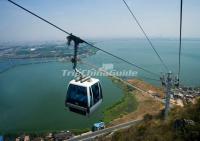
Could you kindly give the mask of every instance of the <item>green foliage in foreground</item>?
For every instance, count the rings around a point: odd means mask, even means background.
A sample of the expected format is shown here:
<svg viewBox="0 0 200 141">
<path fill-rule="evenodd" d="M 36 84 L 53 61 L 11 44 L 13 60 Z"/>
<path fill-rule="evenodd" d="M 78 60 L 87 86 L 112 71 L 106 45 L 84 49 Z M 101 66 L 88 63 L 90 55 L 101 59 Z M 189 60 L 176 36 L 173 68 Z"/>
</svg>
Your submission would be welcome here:
<svg viewBox="0 0 200 141">
<path fill-rule="evenodd" d="M 124 97 L 119 101 L 112 106 L 106 109 L 106 111 L 104 111 L 104 122 L 108 123 L 109 122 L 124 115 L 134 111 L 137 109 L 137 103 L 134 95 L 130 93 L 126 93 Z"/>
<path fill-rule="evenodd" d="M 151 115 L 146 115 L 144 119 L 144 122 L 136 126 L 130 127 L 132 128 L 122 130 L 115 133 L 109 140 L 116 141 L 125 141 L 123 140 L 129 141 L 133 141 L 131 140 L 138 141 L 198 141 L 200 138 L 200 100 L 198 100 L 197 104 L 193 105 L 192 104 L 188 105 L 184 108 L 179 108 L 177 107 L 173 109 L 172 110 L 167 120 L 163 120 L 161 115 L 159 115 L 155 117 L 149 116 Z M 182 126 L 178 128 L 175 128 L 175 121 L 178 119 L 183 119 L 192 120 L 196 123 L 194 125 L 190 125 L 190 124 Z M 104 140 L 108 140 L 106 139 L 101 139 Z"/>
<path fill-rule="evenodd" d="M 108 108 L 104 111 L 104 117 L 103 121 L 107 123 L 109 123 L 111 121 L 124 115 L 132 112 L 136 110 L 137 109 L 137 105 L 138 105 L 137 101 L 135 97 L 131 91 L 134 89 L 132 89 L 121 82 L 117 80 L 113 79 L 114 83 L 115 83 L 120 87 L 123 89 L 124 93 L 124 94 L 123 98 L 119 101 L 115 103 L 115 104 Z"/>
</svg>

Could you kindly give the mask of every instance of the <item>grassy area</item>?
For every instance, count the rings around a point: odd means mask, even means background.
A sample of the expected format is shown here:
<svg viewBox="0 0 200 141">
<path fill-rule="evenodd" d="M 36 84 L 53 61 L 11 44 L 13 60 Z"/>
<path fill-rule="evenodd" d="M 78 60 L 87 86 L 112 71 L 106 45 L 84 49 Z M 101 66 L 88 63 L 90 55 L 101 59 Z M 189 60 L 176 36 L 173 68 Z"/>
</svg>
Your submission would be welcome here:
<svg viewBox="0 0 200 141">
<path fill-rule="evenodd" d="M 134 95 L 131 93 L 133 90 L 132 88 L 126 85 L 118 80 L 114 79 L 112 79 L 113 83 L 117 84 L 119 87 L 123 89 L 124 94 L 123 98 L 119 101 L 115 103 L 115 104 L 108 108 L 104 111 L 104 117 L 103 121 L 107 123 L 108 123 L 113 120 L 117 118 L 119 118 L 126 114 L 130 113 L 136 110 L 137 108 L 138 103 Z"/>
</svg>

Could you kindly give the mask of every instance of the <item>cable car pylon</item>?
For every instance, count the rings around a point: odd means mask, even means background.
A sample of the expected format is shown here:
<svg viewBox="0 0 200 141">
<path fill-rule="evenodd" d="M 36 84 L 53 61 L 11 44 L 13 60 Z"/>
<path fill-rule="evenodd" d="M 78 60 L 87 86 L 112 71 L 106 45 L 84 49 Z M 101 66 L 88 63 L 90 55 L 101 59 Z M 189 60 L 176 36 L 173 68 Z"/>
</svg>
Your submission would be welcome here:
<svg viewBox="0 0 200 141">
<path fill-rule="evenodd" d="M 178 77 L 173 75 L 174 74 L 170 71 L 167 73 L 163 74 L 160 78 L 162 86 L 165 88 L 165 105 L 164 114 L 164 118 L 167 119 L 169 111 L 170 111 L 170 100 L 172 96 L 173 98 L 173 93 L 172 88 L 174 88 L 178 86 L 179 86 L 179 84 Z"/>
<path fill-rule="evenodd" d="M 177 76 L 173 76 L 172 72 L 169 71 L 169 72 L 161 76 L 160 79 L 163 87 L 164 86 L 166 88 L 165 101 L 165 106 L 164 115 L 165 119 L 167 118 L 169 110 L 170 110 L 170 100 L 172 93 L 173 95 L 172 88 L 178 87 L 177 88 L 180 86 L 180 81 L 181 59 L 181 55 L 182 39 L 182 18 L 183 14 L 182 16 L 183 8 L 183 0 L 180 0 L 180 27 L 179 44 L 179 61 L 178 70 L 178 74 Z"/>
</svg>

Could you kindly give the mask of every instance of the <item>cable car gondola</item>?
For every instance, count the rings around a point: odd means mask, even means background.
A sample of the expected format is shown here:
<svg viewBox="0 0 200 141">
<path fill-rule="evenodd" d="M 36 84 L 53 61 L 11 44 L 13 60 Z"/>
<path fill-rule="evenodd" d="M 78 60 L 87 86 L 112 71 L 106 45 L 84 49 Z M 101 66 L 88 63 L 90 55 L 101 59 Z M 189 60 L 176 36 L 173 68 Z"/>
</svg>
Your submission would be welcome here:
<svg viewBox="0 0 200 141">
<path fill-rule="evenodd" d="M 100 105 L 102 103 L 102 99 L 103 99 L 101 86 L 99 80 L 94 78 L 89 78 L 89 79 L 83 82 L 80 81 L 82 80 L 77 81 L 75 80 L 71 80 L 68 86 L 68 87 L 65 104 L 70 110 L 71 111 L 81 114 L 86 115 L 88 115 L 95 111 Z"/>
<path fill-rule="evenodd" d="M 72 40 L 73 42 L 74 40 L 74 56 L 71 61 L 74 65 L 73 68 L 75 71 L 75 73 L 78 77 L 70 81 L 68 86 L 67 91 L 65 103 L 65 106 L 69 108 L 70 111 L 85 115 L 88 115 L 95 111 L 100 105 L 101 104 L 103 99 L 101 85 L 99 79 L 87 77 L 82 74 L 76 69 L 77 61 L 77 56 L 78 46 L 80 43 L 84 43 L 84 41 L 77 37 L 71 34 L 71 35 L 67 37 L 68 43 L 69 46 Z"/>
</svg>

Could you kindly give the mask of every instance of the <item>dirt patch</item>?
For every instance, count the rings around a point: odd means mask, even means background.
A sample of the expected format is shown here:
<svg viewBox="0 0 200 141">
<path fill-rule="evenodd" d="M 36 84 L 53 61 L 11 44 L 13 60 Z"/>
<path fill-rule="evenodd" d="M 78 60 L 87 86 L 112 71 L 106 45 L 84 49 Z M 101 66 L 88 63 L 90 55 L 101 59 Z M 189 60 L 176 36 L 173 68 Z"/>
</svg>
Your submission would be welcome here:
<svg viewBox="0 0 200 141">
<path fill-rule="evenodd" d="M 153 94 L 155 94 L 161 98 L 164 98 L 164 90 L 161 88 L 155 87 L 155 86 L 148 83 L 144 81 L 137 79 L 131 79 L 129 80 L 128 81 L 128 82 L 141 89 Z"/>
</svg>

